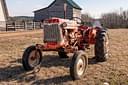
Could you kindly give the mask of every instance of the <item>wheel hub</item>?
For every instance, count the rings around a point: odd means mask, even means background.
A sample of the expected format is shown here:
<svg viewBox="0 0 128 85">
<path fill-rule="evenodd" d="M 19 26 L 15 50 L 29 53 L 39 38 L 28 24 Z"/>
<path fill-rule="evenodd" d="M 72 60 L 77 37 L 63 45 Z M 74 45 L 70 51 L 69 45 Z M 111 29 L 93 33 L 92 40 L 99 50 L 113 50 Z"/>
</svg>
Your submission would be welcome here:
<svg viewBox="0 0 128 85">
<path fill-rule="evenodd" d="M 29 65 L 32 67 L 34 67 L 38 65 L 40 60 L 40 56 L 38 51 L 35 50 L 31 52 L 29 56 L 29 60 L 27 61 L 29 61 Z"/>
<path fill-rule="evenodd" d="M 78 75 L 82 75 L 84 73 L 85 67 L 85 60 L 81 58 L 81 59 L 78 60 L 77 67 L 77 71 Z"/>
</svg>

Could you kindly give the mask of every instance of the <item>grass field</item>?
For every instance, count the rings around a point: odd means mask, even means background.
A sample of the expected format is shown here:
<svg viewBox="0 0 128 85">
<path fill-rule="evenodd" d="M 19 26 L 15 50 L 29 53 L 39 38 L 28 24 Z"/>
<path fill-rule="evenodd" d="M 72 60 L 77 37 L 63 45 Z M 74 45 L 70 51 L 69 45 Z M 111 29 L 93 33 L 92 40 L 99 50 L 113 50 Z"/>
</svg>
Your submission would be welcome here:
<svg viewBox="0 0 128 85">
<path fill-rule="evenodd" d="M 92 48 L 89 53 L 89 66 L 84 79 L 83 80 L 73 81 L 71 80 L 69 72 L 70 59 L 65 60 L 59 59 L 59 58 L 56 52 L 53 52 L 43 53 L 43 58 L 41 70 L 37 73 L 31 72 L 25 72 L 22 66 L 21 61 L 22 55 L 25 48 L 31 45 L 38 43 L 42 43 L 42 35 L 41 31 L 33 32 L 34 31 L 22 33 L 0 33 L 0 85 L 52 85 L 56 84 L 61 85 L 59 84 L 66 85 L 106 85 L 103 83 L 109 83 L 109 85 L 128 85 L 128 30 L 126 29 L 115 29 L 113 30 L 109 30 L 110 42 L 110 53 L 111 55 L 108 61 L 101 63 L 92 63 L 91 57 L 95 56 L 94 55 Z"/>
</svg>

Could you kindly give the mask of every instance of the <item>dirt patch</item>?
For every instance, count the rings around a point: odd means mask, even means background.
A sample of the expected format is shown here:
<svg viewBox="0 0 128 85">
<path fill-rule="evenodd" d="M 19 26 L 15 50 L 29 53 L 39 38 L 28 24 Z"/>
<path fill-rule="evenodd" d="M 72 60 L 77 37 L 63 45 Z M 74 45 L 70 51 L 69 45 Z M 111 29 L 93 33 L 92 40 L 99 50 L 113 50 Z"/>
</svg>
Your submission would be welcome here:
<svg viewBox="0 0 128 85">
<path fill-rule="evenodd" d="M 61 85 L 59 84 L 68 85 L 104 85 L 104 83 L 108 83 L 111 85 L 128 85 L 128 30 L 124 29 L 120 29 L 116 30 L 109 30 L 110 38 L 110 48 L 111 56 L 108 60 L 107 62 L 99 63 L 95 63 L 91 60 L 94 55 L 93 50 L 92 48 L 88 54 L 89 54 L 89 66 L 84 79 L 83 80 L 73 81 L 71 79 L 69 72 L 70 59 L 66 59 L 64 60 L 59 58 L 56 52 L 53 52 L 43 53 L 43 57 L 42 66 L 40 72 L 36 73 L 32 71 L 33 72 L 25 72 L 23 68 L 22 67 L 21 60 L 23 52 L 25 48 L 31 45 L 38 43 L 42 43 L 42 32 L 40 31 L 29 32 L 23 33 L 15 33 L 17 34 L 11 33 L 13 34 L 7 33 L 7 36 L 4 32 L 3 34 L 5 35 L 0 34 L 0 81 L 0 85 L 5 85 L 9 84 L 14 85 L 20 85 L 24 84 L 29 85 L 52 85 L 56 84 Z"/>
</svg>

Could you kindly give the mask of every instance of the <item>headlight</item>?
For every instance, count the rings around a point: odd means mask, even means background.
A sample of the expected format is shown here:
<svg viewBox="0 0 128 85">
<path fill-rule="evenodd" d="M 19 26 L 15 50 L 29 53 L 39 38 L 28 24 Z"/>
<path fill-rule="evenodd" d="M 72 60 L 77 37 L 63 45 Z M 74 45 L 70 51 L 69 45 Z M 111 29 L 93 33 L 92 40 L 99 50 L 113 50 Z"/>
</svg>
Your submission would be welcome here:
<svg viewBox="0 0 128 85">
<path fill-rule="evenodd" d="M 67 23 L 65 22 L 61 24 L 61 27 L 67 27 Z"/>
</svg>

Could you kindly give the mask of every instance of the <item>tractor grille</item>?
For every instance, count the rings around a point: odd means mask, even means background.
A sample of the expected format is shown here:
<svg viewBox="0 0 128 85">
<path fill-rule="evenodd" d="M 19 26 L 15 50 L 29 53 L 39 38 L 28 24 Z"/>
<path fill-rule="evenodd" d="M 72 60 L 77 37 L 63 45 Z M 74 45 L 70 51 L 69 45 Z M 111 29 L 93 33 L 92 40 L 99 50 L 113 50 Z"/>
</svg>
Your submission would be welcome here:
<svg viewBox="0 0 128 85">
<path fill-rule="evenodd" d="M 62 32 L 58 24 L 46 24 L 48 25 L 44 25 L 44 42 L 58 42 L 62 40 Z"/>
</svg>

